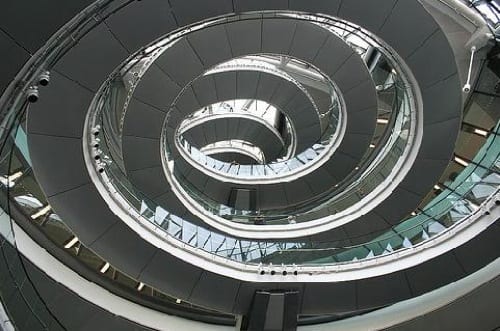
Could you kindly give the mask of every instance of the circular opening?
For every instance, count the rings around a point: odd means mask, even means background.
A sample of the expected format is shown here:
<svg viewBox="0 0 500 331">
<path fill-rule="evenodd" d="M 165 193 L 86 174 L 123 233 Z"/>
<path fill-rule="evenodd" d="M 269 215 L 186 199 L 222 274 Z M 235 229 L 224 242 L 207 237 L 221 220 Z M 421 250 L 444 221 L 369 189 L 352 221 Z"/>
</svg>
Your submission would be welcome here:
<svg viewBox="0 0 500 331">
<path fill-rule="evenodd" d="M 271 275 L 275 275 L 276 272 L 273 270 L 271 271 Z"/>
<path fill-rule="evenodd" d="M 283 276 L 287 276 L 287 272 L 285 269 L 282 273 Z"/>
</svg>

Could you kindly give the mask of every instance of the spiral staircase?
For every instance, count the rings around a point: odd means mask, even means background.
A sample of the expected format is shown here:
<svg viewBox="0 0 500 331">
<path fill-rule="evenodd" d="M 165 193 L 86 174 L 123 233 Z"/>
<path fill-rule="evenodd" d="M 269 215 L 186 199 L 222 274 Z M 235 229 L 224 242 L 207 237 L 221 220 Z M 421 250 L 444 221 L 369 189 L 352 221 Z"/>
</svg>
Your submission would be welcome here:
<svg viewBox="0 0 500 331">
<path fill-rule="evenodd" d="M 0 315 L 4 330 L 494 330 L 500 326 L 495 309 L 499 302 L 500 236 L 500 46 L 500 5 L 495 1 L 428 0 L 144 0 L 50 1 L 6 0 L 0 12 L 0 48 L 4 56 L 0 69 L 1 198 Z"/>
</svg>

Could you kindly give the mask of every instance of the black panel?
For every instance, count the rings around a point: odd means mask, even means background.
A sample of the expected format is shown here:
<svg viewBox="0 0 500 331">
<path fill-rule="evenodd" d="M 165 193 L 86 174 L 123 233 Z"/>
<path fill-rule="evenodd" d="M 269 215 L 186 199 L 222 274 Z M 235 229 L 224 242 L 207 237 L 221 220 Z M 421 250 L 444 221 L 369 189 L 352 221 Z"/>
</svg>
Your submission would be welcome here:
<svg viewBox="0 0 500 331">
<path fill-rule="evenodd" d="M 50 199 L 51 205 L 54 210 L 65 222 L 72 231 L 77 234 L 80 241 L 86 245 L 90 245 L 116 222 L 121 220 L 111 212 L 106 204 L 102 199 L 99 193 L 92 184 L 88 184 L 55 196 Z"/>
<path fill-rule="evenodd" d="M 385 21 L 383 26 L 380 31 L 381 38 L 394 48 L 398 54 L 404 58 L 411 54 L 421 45 L 435 32 L 439 29 L 437 24 L 432 17 L 426 10 L 420 2 L 416 1 L 398 1 L 394 7 L 389 18 Z"/>
<path fill-rule="evenodd" d="M 358 305 L 357 309 L 372 309 L 376 307 L 382 307 L 386 305 L 405 300 L 411 298 L 411 294 L 410 289 L 405 277 L 402 273 L 396 273 L 378 277 L 361 280 L 357 282 Z"/>
<path fill-rule="evenodd" d="M 424 263 L 409 269 L 405 272 L 407 276 L 413 295 L 417 296 L 445 285 L 458 280 L 465 276 L 465 272 L 459 264 L 453 254 L 444 254 Z"/>
<path fill-rule="evenodd" d="M 356 309 L 356 295 L 355 284 L 352 282 L 342 282 L 338 283 L 310 283 L 306 284 L 303 296 L 303 303 L 301 311 L 302 314 L 317 314 L 337 312 L 348 312 Z"/>
<path fill-rule="evenodd" d="M 201 275 L 202 271 L 197 267 L 184 262 L 178 258 L 171 255 L 161 250 L 157 250 L 157 252 L 141 273 L 140 278 L 143 282 L 157 288 L 161 289 L 172 296 L 180 299 L 187 300 L 192 292 Z M 205 306 L 210 306 L 210 302 L 202 301 Z"/>
<path fill-rule="evenodd" d="M 190 299 L 194 300 L 197 302 L 210 302 L 210 308 L 225 311 L 231 311 L 241 282 L 231 278 L 221 276 L 211 273 L 203 272 L 192 293 Z"/>
<path fill-rule="evenodd" d="M 166 115 L 167 114 L 142 102 L 136 99 L 132 98 L 129 104 L 126 115 L 123 131 L 123 136 L 132 136 L 150 138 L 156 139 L 160 137 L 162 126 Z"/>
<path fill-rule="evenodd" d="M 268 53 L 281 54 L 288 54 L 291 46 L 297 23 L 291 20 L 281 20 L 263 20 L 262 45 L 262 52 Z"/>
<path fill-rule="evenodd" d="M 355 0 L 342 1 L 342 3 L 339 12 L 340 17 L 363 27 L 372 32 L 377 32 L 390 14 L 398 0 L 379 0 L 375 1 Z M 403 0 L 404 3 L 414 1 L 407 1 Z"/>
<path fill-rule="evenodd" d="M 133 52 L 175 29 L 177 27 L 174 19 L 170 12 L 168 1 L 164 0 L 144 0 L 142 1 L 136 1 L 132 2 L 122 9 L 107 19 L 107 24 L 114 34 L 120 41 L 127 48 L 129 52 Z"/>
<path fill-rule="evenodd" d="M 15 76 L 24 63 L 28 60 L 29 54 L 4 33 L 0 30 L 0 48 L 2 51 L 2 57 L 8 65 L 4 65 L 0 66 L 0 95 Z M 2 24 L 3 20 L 0 20 L 0 24 Z M 4 13 L 3 10 L 0 15 Z"/>
<path fill-rule="evenodd" d="M 123 143 L 124 149 L 123 153 L 124 157 L 124 162 L 128 171 L 137 170 L 154 167 L 161 166 L 160 147 L 160 141 L 155 139 L 127 136 L 123 138 Z"/>
<path fill-rule="evenodd" d="M 144 242 L 144 239 L 122 222 L 117 222 L 91 245 L 89 248 L 98 252 L 106 251 L 106 259 L 111 265 L 115 266 L 121 270 L 126 270 L 128 275 L 133 278 L 137 278 L 143 269 L 149 262 L 156 250 L 156 248 L 150 244 Z M 128 243 L 122 246 L 121 243 Z"/>
<path fill-rule="evenodd" d="M 83 37 L 56 65 L 56 69 L 85 86 L 95 91 L 103 84 L 107 76 L 111 74 L 120 63 L 126 59 L 128 54 L 107 28 L 104 24 L 100 24 Z"/>
<path fill-rule="evenodd" d="M 219 26 L 210 27 L 193 33 L 188 36 L 188 39 L 194 50 L 201 60 L 205 68 L 208 69 L 215 65 L 230 59 L 232 58 L 231 50 L 230 47 L 226 32 L 223 26 L 219 25 Z"/>
<path fill-rule="evenodd" d="M 80 139 L 28 134 L 28 140 L 29 148 L 34 170 L 38 181 L 40 182 L 44 192 L 48 197 L 77 187 L 90 182 L 90 179 L 84 162 L 83 155 L 82 141 Z"/>
<path fill-rule="evenodd" d="M 30 133 L 34 133 L 61 136 L 80 138 L 83 134 L 83 128 L 86 115 L 93 96 L 91 92 L 69 79 L 54 71 L 51 74 L 50 85 L 40 90 L 41 96 L 40 100 L 36 103 L 30 106 L 30 110 L 28 113 L 28 129 Z"/>
<path fill-rule="evenodd" d="M 233 10 L 231 0 L 214 0 L 210 1 L 202 0 L 170 0 L 176 18 L 179 26 L 184 26 L 198 21 L 232 12 Z"/>
<path fill-rule="evenodd" d="M 34 54 L 49 38 L 53 34 L 75 15 L 93 2 L 93 0 L 81 0 L 77 1 L 57 0 L 40 0 L 36 1 L 26 0 L 4 0 L 2 3 L 2 9 L 0 12 L 0 24 L 1 28 L 8 32 L 15 40 Z M 26 23 L 29 17 L 29 24 Z"/>
</svg>

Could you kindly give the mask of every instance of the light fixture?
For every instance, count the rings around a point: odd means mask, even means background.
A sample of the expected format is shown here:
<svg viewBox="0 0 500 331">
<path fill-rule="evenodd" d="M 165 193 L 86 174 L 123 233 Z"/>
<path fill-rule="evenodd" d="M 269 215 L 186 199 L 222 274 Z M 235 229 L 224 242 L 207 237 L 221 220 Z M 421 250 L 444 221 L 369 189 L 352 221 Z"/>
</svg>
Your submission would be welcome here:
<svg viewBox="0 0 500 331">
<path fill-rule="evenodd" d="M 475 128 L 474 131 L 475 134 L 480 135 L 484 137 L 486 137 L 488 135 L 488 131 L 481 129 Z"/>
<path fill-rule="evenodd" d="M 181 302 L 181 299 L 176 299 L 176 303 L 179 304 L 181 304 L 182 300 Z"/>
<path fill-rule="evenodd" d="M 455 156 L 454 159 L 455 162 L 465 167 L 467 167 L 469 164 L 470 163 L 461 158 L 457 156 Z"/>
<path fill-rule="evenodd" d="M 144 289 L 145 284 L 141 282 L 140 281 L 137 287 L 137 290 L 140 291 L 142 291 L 143 287 Z"/>
<path fill-rule="evenodd" d="M 388 124 L 389 122 L 389 120 L 388 119 L 378 118 L 377 121 L 378 124 Z"/>
<path fill-rule="evenodd" d="M 76 236 L 68 242 L 64 247 L 65 249 L 69 249 L 71 248 L 79 241 L 77 237 Z"/>
<path fill-rule="evenodd" d="M 110 266 L 110 265 L 107 261 L 102 267 L 100 270 L 101 273 L 105 273 L 109 270 Z"/>
<path fill-rule="evenodd" d="M 8 186 L 10 188 L 14 186 L 15 185 L 15 181 L 20 178 L 23 174 L 24 173 L 20 171 L 5 177 L 6 176 L 1 176 L 0 179 L 0 183 L 4 185 L 4 186 Z"/>
<path fill-rule="evenodd" d="M 434 184 L 434 189 L 437 190 L 441 190 L 441 188 L 437 183 L 435 186 Z"/>
<path fill-rule="evenodd" d="M 369 147 L 371 148 L 375 148 L 376 147 L 375 144 L 370 144 Z"/>
<path fill-rule="evenodd" d="M 34 214 L 30 216 L 33 220 L 38 218 L 48 213 L 51 209 L 50 205 L 48 205 L 44 207 Z"/>
</svg>

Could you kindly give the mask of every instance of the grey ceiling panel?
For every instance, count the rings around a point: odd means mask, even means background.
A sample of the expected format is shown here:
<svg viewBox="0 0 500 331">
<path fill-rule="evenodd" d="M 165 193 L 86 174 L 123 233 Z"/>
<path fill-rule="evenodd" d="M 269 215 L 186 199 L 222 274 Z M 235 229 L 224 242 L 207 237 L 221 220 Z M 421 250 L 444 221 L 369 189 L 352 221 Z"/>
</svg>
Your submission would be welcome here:
<svg viewBox="0 0 500 331">
<path fill-rule="evenodd" d="M 416 50 L 418 46 L 423 44 L 439 27 L 432 17 L 425 9 L 419 1 L 398 1 L 380 31 L 381 38 L 394 48 L 400 56 L 404 58 L 410 55 Z"/>
<path fill-rule="evenodd" d="M 131 183 L 133 183 L 134 187 L 143 193 L 148 197 L 155 197 L 160 195 L 164 193 L 168 190 L 169 186 L 164 177 L 163 167 L 159 166 L 157 167 L 149 168 L 138 170 L 129 171 L 128 173 Z"/>
<path fill-rule="evenodd" d="M 190 299 L 200 302 L 210 302 L 210 308 L 223 311 L 231 311 L 241 282 L 231 278 L 221 276 L 211 273 L 203 272 L 192 293 Z"/>
<path fill-rule="evenodd" d="M 455 255 L 460 264 L 468 274 L 476 271 L 497 258 L 500 251 L 500 232 L 500 226 L 492 225 L 482 233 L 481 237 L 477 237 L 465 244 L 459 247 L 455 251 Z"/>
<path fill-rule="evenodd" d="M 173 192 L 169 191 L 153 199 L 154 201 L 158 203 L 158 205 L 162 207 L 169 212 L 177 216 L 181 216 L 187 212 L 187 210 L 183 204 L 178 199 Z"/>
<path fill-rule="evenodd" d="M 183 135 L 192 145 L 197 147 L 199 148 L 208 144 L 205 137 L 204 132 L 201 130 L 197 130 L 193 129 L 183 133 Z"/>
<path fill-rule="evenodd" d="M 452 153 L 453 153 L 456 140 L 456 135 L 459 130 L 461 122 L 460 118 L 455 118 L 450 120 L 433 124 L 430 124 L 424 127 L 424 132 L 418 158 L 447 160 L 451 159 Z M 436 144 L 437 140 L 441 143 Z"/>
<path fill-rule="evenodd" d="M 316 66 L 323 72 L 327 75 L 331 77 L 334 73 L 338 71 L 341 66 L 352 56 L 356 56 L 351 48 L 345 44 L 343 40 L 335 36 L 330 36 L 311 63 Z"/>
<path fill-rule="evenodd" d="M 59 71 L 88 88 L 96 92 L 104 82 L 107 76 L 111 74 L 127 57 L 128 53 L 120 44 L 104 24 L 100 24 L 83 37 L 73 48 L 71 48 L 57 64 L 55 68 Z M 97 53 L 96 49 L 100 50 Z"/>
<path fill-rule="evenodd" d="M 417 158 L 414 163 L 411 171 L 406 175 L 405 179 L 401 182 L 400 186 L 405 189 L 409 191 L 417 193 L 422 195 L 422 197 L 429 192 L 436 183 L 436 178 L 439 178 L 443 171 L 449 163 L 449 160 L 441 160 L 423 159 Z M 426 174 L 428 176 L 422 176 L 422 174 Z"/>
<path fill-rule="evenodd" d="M 51 205 L 55 211 L 61 218 L 65 220 L 65 224 L 76 234 L 81 242 L 88 246 L 101 236 L 114 224 L 121 220 L 111 212 L 106 204 L 103 200 L 93 184 L 87 184 L 57 195 L 49 199 Z"/>
<path fill-rule="evenodd" d="M 376 117 L 377 100 L 377 96 L 376 92 L 375 87 L 372 80 L 368 79 L 359 85 L 355 88 L 345 92 L 343 95 L 346 104 L 346 108 L 348 113 L 348 122 L 350 121 L 349 116 L 353 113 L 360 111 L 363 111 L 367 109 L 371 109 L 373 113 L 372 118 Z"/>
<path fill-rule="evenodd" d="M 323 192 L 325 190 L 331 188 L 340 180 L 328 172 L 328 170 L 321 168 L 314 172 L 314 175 L 306 176 L 304 179 L 315 195 Z"/>
<path fill-rule="evenodd" d="M 377 214 L 384 218 L 388 222 L 393 225 L 398 224 L 404 216 L 408 216 L 409 212 L 414 210 L 419 204 L 423 197 L 418 194 L 411 192 L 405 190 L 401 188 L 396 188 L 391 195 L 380 204 L 376 210 Z"/>
<path fill-rule="evenodd" d="M 257 95 L 256 99 L 263 100 L 271 100 L 271 98 L 279 86 L 281 82 L 281 79 L 273 75 L 261 73 L 259 84 L 257 90 Z"/>
<path fill-rule="evenodd" d="M 298 22 L 297 27 L 290 52 L 291 56 L 301 59 L 307 62 L 311 62 L 316 56 L 329 37 L 329 33 L 324 29 L 318 26 L 311 23 L 303 22 Z"/>
<path fill-rule="evenodd" d="M 34 54 L 51 36 L 78 13 L 89 5 L 93 3 L 93 0 L 83 0 L 79 1 L 55 0 L 34 1 L 26 0 L 8 0 L 3 2 L 2 11 L 0 11 L 0 27 L 16 40 L 22 46 Z M 29 17 L 29 24 L 22 24 L 19 22 L 26 22 Z"/>
<path fill-rule="evenodd" d="M 407 270 L 406 273 L 413 295 L 417 296 L 455 281 L 466 275 L 464 271 L 455 258 L 453 254 L 444 254 L 424 263 L 416 266 Z"/>
<path fill-rule="evenodd" d="M 214 122 L 213 121 L 209 121 L 202 125 L 201 128 L 203 130 L 208 142 L 215 142 L 218 140 L 216 134 L 216 127 Z"/>
<path fill-rule="evenodd" d="M 363 111 L 359 111 L 354 113 L 349 112 L 347 119 L 349 123 L 347 127 L 348 132 L 356 134 L 366 135 L 370 137 L 373 136 L 375 127 L 376 119 L 376 113 L 374 108 L 370 108 Z"/>
<path fill-rule="evenodd" d="M 218 98 L 217 97 L 215 82 L 212 76 L 208 76 L 201 79 L 196 80 L 192 85 L 193 90 L 198 100 L 201 105 L 205 105 L 207 106 L 217 102 Z"/>
<path fill-rule="evenodd" d="M 215 121 L 215 128 L 216 136 L 219 141 L 224 140 L 228 140 L 228 134 L 227 136 L 228 130 L 228 122 L 231 120 L 229 119 L 223 119 L 225 120 Z"/>
<path fill-rule="evenodd" d="M 218 202 L 223 204 L 227 204 L 229 198 L 229 194 L 230 188 L 227 187 L 229 186 L 222 183 L 221 183 L 210 178 L 206 183 L 204 193 L 209 197 Z"/>
<path fill-rule="evenodd" d="M 351 244 L 355 245 L 359 243 L 365 243 L 362 238 L 357 238 L 368 235 L 378 233 L 383 230 L 386 230 L 392 226 L 384 220 L 385 219 L 374 213 L 368 213 L 361 218 L 359 222 L 350 222 L 344 225 L 344 230 L 348 234 L 348 238 L 352 238 Z M 374 235 L 372 235 L 373 239 Z"/>
<path fill-rule="evenodd" d="M 369 74 L 366 66 L 361 58 L 356 53 L 345 62 L 341 66 L 334 74 L 332 78 L 337 84 L 342 93 L 346 93 L 353 88 L 354 88 L 365 82 Z"/>
<path fill-rule="evenodd" d="M 160 136 L 163 123 L 166 113 L 141 102 L 136 99 L 132 98 L 129 104 L 124 122 L 123 133 L 124 136 L 131 136 L 151 138 L 155 139 Z"/>
<path fill-rule="evenodd" d="M 270 101 L 271 104 L 275 105 L 287 113 L 288 109 L 284 106 L 299 93 L 304 93 L 300 91 L 294 83 L 282 80 L 280 85 L 278 87 Z"/>
<path fill-rule="evenodd" d="M 250 99 L 255 98 L 260 77 L 260 73 L 258 72 L 246 71 L 237 72 L 237 84 L 236 99 Z"/>
<path fill-rule="evenodd" d="M 186 88 L 177 100 L 176 103 L 177 108 L 184 114 L 190 114 L 201 109 L 202 105 L 199 104 L 195 94 L 193 92 L 192 88 L 188 86 L 187 90 Z"/>
<path fill-rule="evenodd" d="M 135 1 L 130 3 L 122 9 L 112 15 L 106 20 L 108 27 L 112 30 L 114 34 L 127 49 L 131 53 L 159 38 L 177 28 L 175 21 L 170 11 L 170 7 L 167 0 L 147 0 L 145 1 Z"/>
<path fill-rule="evenodd" d="M 225 101 L 232 100 L 236 94 L 236 72 L 224 72 L 214 76 L 217 94 L 219 101 Z"/>
<path fill-rule="evenodd" d="M 406 59 L 407 63 L 411 68 L 415 76 L 419 83 L 421 89 L 424 89 L 449 77 L 457 72 L 457 69 L 455 61 L 450 61 L 455 57 L 444 34 L 438 31 L 425 41 L 426 42 Z M 429 54 L 432 54 L 432 59 L 429 59 Z"/>
<path fill-rule="evenodd" d="M 240 119 L 238 118 L 236 119 L 234 119 L 234 121 L 232 125 L 228 125 L 228 136 L 231 137 L 235 137 L 239 135 L 239 131 L 241 126 L 242 126 L 240 123 Z"/>
<path fill-rule="evenodd" d="M 234 0 L 235 12 L 240 13 L 248 11 L 274 10 L 284 9 L 288 9 L 288 0 Z"/>
<path fill-rule="evenodd" d="M 328 283 L 328 286 L 324 283 L 309 283 L 305 285 L 303 296 L 302 314 L 319 314 L 323 313 L 327 314 L 333 311 L 340 313 L 343 312 L 354 311 L 356 308 L 356 295 L 355 284 L 351 282 L 339 282 L 337 283 Z"/>
<path fill-rule="evenodd" d="M 342 152 L 351 156 L 359 160 L 363 156 L 367 149 L 371 140 L 371 135 L 349 133 L 349 134 L 344 135 L 342 142 L 338 149 L 338 152 Z"/>
<path fill-rule="evenodd" d="M 87 112 L 93 97 L 92 93 L 86 89 L 56 72 L 52 72 L 49 86 L 41 90 L 41 97 L 39 101 L 31 106 L 28 115 L 28 129 L 30 133 L 34 133 L 61 136 L 80 138 L 83 134 L 83 126 Z M 61 95 L 65 95 L 62 99 Z"/>
<path fill-rule="evenodd" d="M 202 63 L 191 46 L 185 38 L 182 38 L 174 44 L 157 59 L 155 63 L 175 81 L 179 86 L 184 86 L 193 79 L 198 76 L 204 71 Z"/>
<path fill-rule="evenodd" d="M 313 194 L 313 193 L 310 188 L 310 187 L 307 183 L 299 181 L 294 181 L 289 183 L 289 184 L 285 186 L 285 192 L 287 199 L 290 203 L 297 203 L 311 198 Z"/>
<path fill-rule="evenodd" d="M 424 106 L 425 111 L 424 118 L 424 125 L 427 125 L 448 120 L 452 118 L 459 118 L 462 114 L 462 102 L 461 89 L 458 83 L 458 76 L 456 74 L 448 78 L 423 90 L 422 91 L 423 99 L 428 101 Z"/>
<path fill-rule="evenodd" d="M 260 53 L 261 51 L 261 32 L 262 20 L 246 20 L 226 24 L 225 26 L 233 55 L 236 57 L 244 55 Z"/>
<path fill-rule="evenodd" d="M 289 20 L 282 19 L 282 20 L 263 20 L 262 43 L 262 53 L 284 54 L 288 54 L 291 46 L 296 27 L 296 22 Z"/>
<path fill-rule="evenodd" d="M 352 171 L 358 162 L 358 160 L 350 156 L 343 153 L 337 151 L 332 157 L 332 162 L 325 163 L 324 169 L 328 171 L 334 178 L 342 178 Z"/>
<path fill-rule="evenodd" d="M 145 243 L 143 238 L 142 238 L 124 223 L 119 221 L 117 222 L 91 245 L 89 248 L 96 251 L 106 251 L 106 260 L 112 265 L 117 267 L 121 270 L 126 270 L 128 275 L 134 278 L 138 278 L 142 269 L 145 267 L 152 257 L 156 250 L 154 246 L 148 243 Z M 119 243 L 127 243 L 125 246 Z"/>
<path fill-rule="evenodd" d="M 126 136 L 122 138 L 124 163 L 128 171 L 137 170 L 153 167 L 161 166 L 160 149 L 160 141 L 155 139 L 127 136 Z"/>
<path fill-rule="evenodd" d="M 398 0 L 381 0 L 375 1 L 353 0 L 343 1 L 339 11 L 339 17 L 361 26 L 376 34 L 392 11 Z"/>
<path fill-rule="evenodd" d="M 311 114 L 313 111 L 316 116 L 311 116 L 313 121 L 318 120 L 316 111 L 315 111 L 310 99 L 303 93 L 295 93 L 295 95 L 291 98 L 288 101 L 283 107 L 283 111 L 289 114 L 293 114 L 296 112 L 305 112 Z M 316 117 L 316 119 L 313 118 Z"/>
<path fill-rule="evenodd" d="M 411 292 L 408 284 L 403 274 L 399 273 L 386 275 L 380 277 L 364 279 L 357 282 L 357 308 L 362 309 L 378 307 L 382 307 L 392 303 L 402 301 L 411 298 Z"/>
<path fill-rule="evenodd" d="M 300 133 L 300 141 L 298 138 L 298 143 L 299 141 L 300 145 L 306 147 L 304 148 L 309 148 L 314 143 L 318 142 L 320 138 L 321 133 L 319 125 L 315 125 L 307 128 L 298 128 L 296 125 L 296 129 L 301 132 Z M 297 149 L 297 152 L 301 152 L 305 149 L 303 148 L 299 149 Z M 300 118 L 297 119 L 300 121 Z"/>
<path fill-rule="evenodd" d="M 206 69 L 208 69 L 215 65 L 223 62 L 232 58 L 231 50 L 225 28 L 221 25 L 218 25 L 194 32 L 187 37 L 191 45 Z"/>
<path fill-rule="evenodd" d="M 168 78 L 169 77 L 156 66 L 152 65 L 142 77 L 140 82 L 134 91 L 134 97 L 145 103 L 153 106 L 162 111 L 166 111 L 172 103 L 181 89 L 178 85 Z"/>
<path fill-rule="evenodd" d="M 201 271 L 200 269 L 177 258 L 159 249 L 141 273 L 140 277 L 141 281 L 154 287 L 161 289 L 172 296 L 183 300 L 187 300 L 201 275 Z"/>
<path fill-rule="evenodd" d="M 266 186 L 259 189 L 258 194 L 258 199 L 257 197 L 259 208 L 266 209 L 277 208 L 282 207 L 287 205 L 288 203 L 284 190 L 283 184 L 280 183 L 276 184 L 271 184 Z"/>
<path fill-rule="evenodd" d="M 214 0 L 209 2 L 205 0 L 170 0 L 171 5 L 179 26 L 183 26 L 209 18 L 233 12 L 232 0 Z"/>
<path fill-rule="evenodd" d="M 10 82 L 14 78 L 18 71 L 29 58 L 29 53 L 17 44 L 2 31 L 0 29 L 0 48 L 2 51 L 2 57 L 6 63 L 9 63 L 9 65 L 4 65 L 0 66 L 0 95 Z"/>
<path fill-rule="evenodd" d="M 335 16 L 337 16 L 338 10 L 342 1 L 343 0 L 316 0 L 312 1 L 302 0 L 289 0 L 289 6 L 290 10 L 298 11 L 302 11 L 312 13 L 320 13 Z"/>
<path fill-rule="evenodd" d="M 49 197 L 64 191 L 70 190 L 87 183 L 90 181 L 83 157 L 82 141 L 80 139 L 32 134 L 28 134 L 28 144 L 33 166 L 37 180 L 40 182 L 45 194 Z"/>
</svg>

